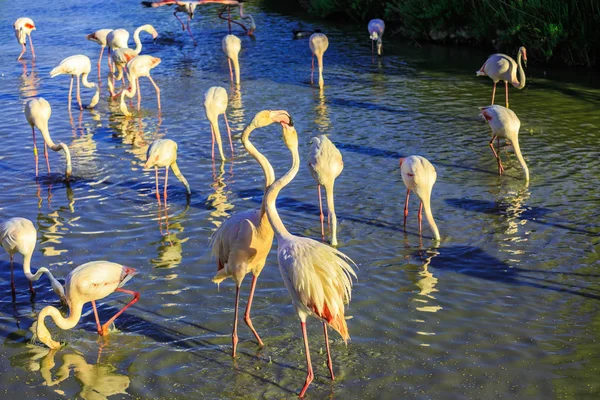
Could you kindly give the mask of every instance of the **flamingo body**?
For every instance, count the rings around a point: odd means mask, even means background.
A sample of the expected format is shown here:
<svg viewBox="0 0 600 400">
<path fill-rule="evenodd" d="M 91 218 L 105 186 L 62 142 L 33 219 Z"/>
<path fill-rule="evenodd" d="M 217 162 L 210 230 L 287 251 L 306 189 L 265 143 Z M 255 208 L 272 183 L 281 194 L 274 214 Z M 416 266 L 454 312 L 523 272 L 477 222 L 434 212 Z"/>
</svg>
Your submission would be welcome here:
<svg viewBox="0 0 600 400">
<path fill-rule="evenodd" d="M 526 47 L 520 47 L 518 53 L 517 62 L 509 56 L 501 53 L 494 54 L 489 57 L 481 68 L 476 73 L 477 76 L 488 76 L 494 83 L 491 105 L 494 104 L 496 85 L 500 80 L 505 81 L 506 101 L 506 106 L 508 109 L 508 82 L 518 89 L 524 88 L 526 83 L 526 76 L 521 61 L 523 60 L 526 67 L 527 63 Z M 517 78 L 517 71 L 519 74 L 519 78 Z"/>
<path fill-rule="evenodd" d="M 21 59 L 26 50 L 26 40 L 28 36 L 29 38 L 32 55 L 32 59 L 35 60 L 35 54 L 34 49 L 31 38 L 31 32 L 36 29 L 34 22 L 29 18 L 23 17 L 18 19 L 13 23 L 13 27 L 18 43 L 22 46 L 22 50 L 17 60 Z"/>
<path fill-rule="evenodd" d="M 223 114 L 227 127 L 231 150 L 232 156 L 233 158 L 233 148 L 231 134 L 226 115 L 226 112 L 228 104 L 228 98 L 226 89 L 222 87 L 215 86 L 211 87 L 205 92 L 204 101 L 205 114 L 211 125 L 212 141 L 212 157 L 214 161 L 214 145 L 216 141 L 220 156 L 223 161 L 225 158 L 222 147 L 222 143 L 218 120 L 219 115 Z"/>
<path fill-rule="evenodd" d="M 161 59 L 147 55 L 140 55 L 131 59 L 127 64 L 128 74 L 128 79 L 132 88 L 124 90 L 121 94 L 120 108 L 124 115 L 129 116 L 133 115 L 128 110 L 124 100 L 125 96 L 131 98 L 138 92 L 139 94 L 139 86 L 138 79 L 141 77 L 148 77 L 155 88 L 157 94 L 158 106 L 159 112 L 161 108 L 160 95 L 160 89 L 154 81 L 150 74 L 151 70 L 161 63 Z M 140 109 L 141 97 L 142 96 L 138 95 L 138 110 Z"/>
<path fill-rule="evenodd" d="M 377 52 L 380 57 L 382 54 L 382 38 L 385 28 L 385 24 L 383 20 L 379 19 L 374 19 L 369 22 L 368 26 L 368 30 L 370 35 L 370 39 L 377 42 Z M 373 53 L 373 46 L 372 51 Z"/>
<path fill-rule="evenodd" d="M 130 34 L 127 30 L 120 28 L 113 30 L 107 34 L 106 42 L 108 47 L 113 50 L 120 48 L 128 48 L 128 42 Z"/>
<path fill-rule="evenodd" d="M 319 86 L 321 89 L 324 85 L 323 74 L 323 54 L 327 49 L 329 44 L 328 39 L 326 35 L 322 33 L 315 33 L 310 36 L 309 41 L 309 46 L 312 52 L 311 84 L 313 83 L 314 65 L 314 57 L 317 56 L 319 79 Z"/>
<path fill-rule="evenodd" d="M 144 169 L 153 168 L 154 166 L 156 174 L 156 193 L 159 205 L 160 205 L 160 196 L 158 188 L 158 168 L 165 167 L 164 203 L 166 207 L 168 171 L 170 167 L 178 179 L 182 182 L 186 189 L 187 194 L 190 195 L 191 191 L 190 187 L 187 181 L 180 171 L 176 161 L 177 161 L 177 151 L 178 147 L 175 141 L 168 139 L 158 139 L 151 144 L 148 149 Z"/>
<path fill-rule="evenodd" d="M 93 88 L 97 90 L 87 108 L 92 108 L 99 102 L 99 86 L 95 83 L 88 81 L 88 76 L 91 70 L 91 62 L 88 56 L 82 55 L 74 55 L 62 60 L 61 63 L 49 73 L 52 78 L 59 75 L 71 75 L 71 84 L 68 97 L 69 101 L 69 110 L 71 106 L 71 98 L 73 79 L 77 77 L 77 98 L 81 111 L 83 108 L 81 101 L 79 83 L 80 79 L 84 86 L 88 88 Z"/>
<path fill-rule="evenodd" d="M 229 67 L 230 71 L 230 78 L 233 83 L 233 75 L 231 63 L 234 67 L 235 73 L 235 84 L 238 85 L 240 84 L 240 69 L 238 56 L 241 49 L 241 40 L 237 36 L 229 34 L 225 36 L 222 40 L 222 48 L 224 52 L 228 58 Z"/>
</svg>

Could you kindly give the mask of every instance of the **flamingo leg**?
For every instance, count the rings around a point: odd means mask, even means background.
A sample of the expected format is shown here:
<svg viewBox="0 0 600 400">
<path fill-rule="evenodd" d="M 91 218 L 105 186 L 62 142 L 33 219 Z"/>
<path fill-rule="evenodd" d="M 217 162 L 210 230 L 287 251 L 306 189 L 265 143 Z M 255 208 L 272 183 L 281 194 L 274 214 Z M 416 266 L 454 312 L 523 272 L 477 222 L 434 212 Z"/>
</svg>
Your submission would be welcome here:
<svg viewBox="0 0 600 400">
<path fill-rule="evenodd" d="M 155 88 L 157 96 L 158 102 L 158 109 L 160 112 L 161 108 L 160 93 L 160 89 L 150 75 L 147 76 Z"/>
<path fill-rule="evenodd" d="M 306 327 L 306 322 L 302 321 L 301 324 L 302 331 L 305 349 L 306 358 L 307 366 L 307 375 L 305 383 L 299 396 L 301 398 L 303 397 L 310 384 L 314 379 L 314 375 L 311 362 L 309 347 L 307 334 Z"/>
<path fill-rule="evenodd" d="M 80 81 L 81 77 L 79 74 L 76 79 L 77 81 L 77 99 L 80 109 L 80 111 L 84 109 L 83 108 L 80 95 Z"/>
<path fill-rule="evenodd" d="M 240 288 L 238 285 L 236 288 L 236 297 L 234 314 L 234 318 L 232 336 L 232 346 L 233 348 L 232 353 L 232 357 L 236 358 L 236 350 L 238 342 L 237 327 L 238 316 L 238 312 L 239 296 Z"/>
<path fill-rule="evenodd" d="M 422 212 L 423 204 L 421 200 L 418 213 L 419 229 L 419 233 L 421 236 L 422 230 Z"/>
<path fill-rule="evenodd" d="M 28 35 L 29 36 L 29 40 L 32 54 L 32 59 L 35 60 L 35 55 L 34 48 L 31 37 L 32 36 Z"/>
<path fill-rule="evenodd" d="M 264 344 L 256 331 L 253 326 L 250 316 L 251 307 L 252 303 L 257 280 L 257 276 L 253 275 L 250 292 L 246 309 L 244 317 L 245 322 L 252 332 L 256 338 L 260 346 L 264 346 Z"/>
<path fill-rule="evenodd" d="M 26 51 L 26 45 L 24 44 L 20 45 L 22 46 L 22 50 L 17 60 L 20 60 Z"/>
<path fill-rule="evenodd" d="M 141 105 L 141 92 L 139 82 L 139 78 L 134 78 L 136 79 L 137 91 L 137 98 L 138 102 L 137 106 L 137 110 L 140 111 Z"/>
<path fill-rule="evenodd" d="M 46 161 L 48 173 L 49 176 L 50 174 L 50 169 L 48 153 L 48 148 L 47 143 L 44 142 L 44 154 Z"/>
<path fill-rule="evenodd" d="M 11 286 L 13 298 L 14 299 L 16 293 L 16 289 L 14 281 L 14 270 L 13 261 L 14 257 L 11 253 L 10 256 L 10 260 L 11 278 Z"/>
<path fill-rule="evenodd" d="M 321 188 L 320 184 L 317 185 L 319 202 L 320 214 L 320 219 L 322 231 L 322 240 L 325 241 L 324 232 L 324 217 L 322 205 L 322 201 Z"/>
<path fill-rule="evenodd" d="M 498 167 L 499 175 L 501 175 L 504 171 L 499 154 L 496 151 L 493 145 L 494 140 L 497 139 L 498 139 L 498 145 L 499 143 L 499 139 L 497 136 L 493 136 L 490 142 L 489 141 L 489 145 L 494 155 L 498 162 Z"/>
<path fill-rule="evenodd" d="M 232 67 L 231 59 L 228 58 L 228 61 L 230 73 L 230 80 L 233 84 L 233 78 L 234 80 L 233 76 Z"/>
<path fill-rule="evenodd" d="M 98 71 L 98 79 L 100 82 L 101 70 L 101 62 L 103 55 L 103 51 L 104 53 L 105 46 L 101 46 L 101 50 L 97 65 Z"/>
<path fill-rule="evenodd" d="M 314 82 L 314 53 L 312 54 L 311 71 L 311 84 L 315 83 Z"/>
<path fill-rule="evenodd" d="M 233 149 L 231 132 L 229 124 L 225 113 L 224 114 L 224 120 L 225 120 L 228 133 L 230 145 L 232 157 L 232 159 L 234 155 L 234 151 Z"/>
<path fill-rule="evenodd" d="M 102 326 L 101 326 L 98 314 L 96 305 L 95 300 L 93 300 L 91 301 L 94 313 L 97 326 L 97 331 L 99 335 L 102 335 Z"/>
<path fill-rule="evenodd" d="M 215 135 L 214 130 L 211 123 L 211 127 L 212 145 L 212 159 L 214 165 L 215 158 L 214 154 L 215 148 Z"/>
<path fill-rule="evenodd" d="M 102 326 L 102 335 L 104 335 L 108 334 L 108 327 L 113 323 L 115 319 L 119 316 L 127 309 L 132 305 L 137 302 L 140 296 L 139 292 L 136 292 L 120 288 L 118 288 L 114 290 L 117 291 L 133 295 L 134 296 L 132 300 L 124 307 L 118 312 L 108 321 Z"/>
<path fill-rule="evenodd" d="M 194 44 L 195 47 L 197 44 L 195 40 L 190 27 L 190 23 L 191 19 L 189 15 L 188 16 L 187 25 L 187 29 L 189 33 Z"/>
<path fill-rule="evenodd" d="M 161 205 L 160 194 L 158 180 L 158 168 L 159 167 L 155 166 L 156 188 L 156 195 L 159 207 Z"/>
<path fill-rule="evenodd" d="M 72 74 L 71 79 L 69 92 L 68 99 L 68 108 L 69 112 L 71 110 L 72 92 L 74 76 Z"/>
<path fill-rule="evenodd" d="M 173 14 L 181 24 L 183 32 L 184 30 L 185 32 L 185 26 L 184 24 L 178 16 L 177 13 L 178 13 L 176 10 Z"/>
<path fill-rule="evenodd" d="M 169 166 L 165 167 L 165 182 L 163 192 L 164 204 L 165 210 L 167 207 L 167 186 L 168 182 Z"/>
<path fill-rule="evenodd" d="M 407 189 L 407 192 L 405 200 L 404 215 L 404 226 L 406 226 L 406 223 L 408 215 L 408 205 L 410 193 L 410 189 Z"/>
<path fill-rule="evenodd" d="M 31 281 L 29 281 L 29 289 L 32 296 L 34 296 L 36 294 L 35 289 L 34 289 Z"/>
<path fill-rule="evenodd" d="M 494 103 L 496 88 L 497 83 L 495 81 L 494 83 L 492 97 L 492 99 L 491 104 L 493 105 Z"/>
<path fill-rule="evenodd" d="M 509 108 L 508 93 L 508 83 L 509 82 L 505 81 L 505 94 L 506 108 Z"/>
<path fill-rule="evenodd" d="M 373 40 L 371 40 L 372 46 L 372 62 L 374 62 L 374 45 Z"/>
<path fill-rule="evenodd" d="M 36 179 L 38 176 L 38 153 L 36 143 L 34 127 L 32 125 L 33 148 L 35 164 L 36 176 Z"/>
<path fill-rule="evenodd" d="M 331 380 L 335 380 L 335 377 L 333 371 L 332 359 L 331 359 L 329 343 L 328 335 L 327 324 L 326 322 L 323 322 L 323 326 L 325 339 L 327 354 L 327 359 L 328 357 L 327 364 L 330 372 Z"/>
</svg>

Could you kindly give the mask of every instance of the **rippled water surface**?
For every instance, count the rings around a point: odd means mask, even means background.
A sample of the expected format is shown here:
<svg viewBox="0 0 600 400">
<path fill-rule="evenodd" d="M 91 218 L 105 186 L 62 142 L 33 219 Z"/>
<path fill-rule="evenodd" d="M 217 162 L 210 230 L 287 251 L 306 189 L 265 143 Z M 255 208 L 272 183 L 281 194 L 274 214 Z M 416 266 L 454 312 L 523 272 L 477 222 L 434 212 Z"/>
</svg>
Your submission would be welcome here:
<svg viewBox="0 0 600 400">
<path fill-rule="evenodd" d="M 259 280 L 253 307 L 254 324 L 267 345 L 261 350 L 242 322 L 237 360 L 230 357 L 235 286 L 229 279 L 218 287 L 210 281 L 216 270 L 207 242 L 214 229 L 231 213 L 259 206 L 264 178 L 256 162 L 246 154 L 239 140 L 242 128 L 262 109 L 287 109 L 293 116 L 299 133 L 302 167 L 296 179 L 282 192 L 277 206 L 290 232 L 320 239 L 316 186 L 305 164 L 311 136 L 326 133 L 342 152 L 346 167 L 336 183 L 339 248 L 358 263 L 358 278 L 348 312 L 351 341 L 346 347 L 337 333 L 331 333 L 336 382 L 328 380 L 321 325 L 309 319 L 309 335 L 316 377 L 306 397 L 456 399 L 489 398 L 590 398 L 600 395 L 600 335 L 599 188 L 600 98 L 598 76 L 584 70 L 555 70 L 530 64 L 526 89 L 510 89 L 511 107 L 522 120 L 521 146 L 532 176 L 527 187 L 515 156 L 503 150 L 507 175 L 500 177 L 490 149 L 490 128 L 478 118 L 477 107 L 489 103 L 492 81 L 474 76 L 488 52 L 464 48 L 446 48 L 384 39 L 385 57 L 372 63 L 366 27 L 321 25 L 331 43 L 325 56 L 324 91 L 310 85 L 310 53 L 307 40 L 291 40 L 291 32 L 301 18 L 273 13 L 256 4 L 247 7 L 259 26 L 255 38 L 241 37 L 242 90 L 230 89 L 227 62 L 220 43 L 228 28 L 211 5 L 201 9 L 191 26 L 200 45 L 195 48 L 168 8 L 144 9 L 136 2 L 56 2 L 0 3 L 0 103 L 2 107 L 0 169 L 0 219 L 21 216 L 31 219 L 39 232 L 33 267 L 47 266 L 61 278 L 77 265 L 104 258 L 141 271 L 126 287 L 143 293 L 140 301 L 116 321 L 116 332 L 99 339 L 90 305 L 76 328 L 65 332 L 50 324 L 54 336 L 69 345 L 54 354 L 31 342 L 30 326 L 44 305 L 59 305 L 46 279 L 35 284 L 39 294 L 31 300 L 17 255 L 17 301 L 11 299 L 8 255 L 2 252 L 0 264 L 0 378 L 3 394 L 25 398 L 295 398 L 305 378 L 305 362 L 298 320 L 283 286 L 273 251 Z M 163 58 L 152 74 L 162 91 L 162 114 L 158 116 L 153 86 L 142 77 L 142 112 L 127 120 L 104 91 L 97 109 L 67 112 L 68 77 L 49 78 L 49 71 L 68 55 L 85 54 L 92 58 L 94 82 L 99 46 L 84 37 L 99 28 L 133 28 L 151 22 L 160 34 L 156 43 L 143 36 L 144 53 Z M 443 238 L 436 248 L 425 224 L 423 239 L 418 238 L 417 199 L 412 199 L 406 232 L 401 224 L 405 192 L 398 166 L 399 156 L 424 155 L 437 167 L 438 179 L 433 191 L 432 208 Z M 43 95 L 54 107 L 49 127 L 53 138 L 71 146 L 74 178 L 68 187 L 64 181 L 64 156 L 50 152 L 52 172 L 48 178 L 42 156 L 39 181 L 35 179 L 31 134 L 22 111 L 27 98 Z M 170 178 L 168 215 L 157 208 L 153 172 L 142 170 L 148 144 L 157 138 L 171 138 L 179 144 L 179 165 L 194 191 L 188 205 L 182 184 Z M 212 169 L 210 127 L 204 115 L 203 94 L 212 85 L 224 85 L 230 94 L 228 116 L 234 136 L 235 159 Z M 280 139 L 279 127 L 273 126 L 254 132 L 253 142 L 271 161 L 278 177 L 288 169 L 292 158 Z M 39 29 L 32 34 L 37 55 L 33 69 L 27 52 L 24 64 L 16 61 L 19 49 L 10 25 L 20 16 L 31 16 Z M 129 300 L 116 293 L 98 304 L 102 320 L 106 320 Z M 242 311 L 248 294 L 249 277 L 243 287 Z M 93 91 L 84 89 L 83 102 L 88 103 Z"/>
</svg>

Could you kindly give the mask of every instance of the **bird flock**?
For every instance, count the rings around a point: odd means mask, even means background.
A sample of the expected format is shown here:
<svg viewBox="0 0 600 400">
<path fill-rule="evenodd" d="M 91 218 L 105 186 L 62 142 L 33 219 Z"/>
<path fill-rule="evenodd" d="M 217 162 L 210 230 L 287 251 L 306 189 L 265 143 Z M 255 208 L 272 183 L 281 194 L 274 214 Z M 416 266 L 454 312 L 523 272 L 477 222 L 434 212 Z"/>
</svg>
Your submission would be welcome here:
<svg viewBox="0 0 600 400">
<path fill-rule="evenodd" d="M 286 110 L 265 110 L 257 113 L 241 134 L 241 141 L 248 154 L 256 160 L 264 173 L 264 194 L 259 208 L 233 214 L 218 227 L 209 241 L 218 268 L 212 280 L 218 284 L 228 278 L 235 280 L 236 292 L 232 336 L 232 357 L 236 356 L 240 287 L 246 275 L 252 273 L 252 279 L 244 320 L 260 346 L 265 345 L 251 321 L 251 306 L 258 278 L 265 265 L 273 243 L 277 239 L 277 258 L 281 275 L 301 323 L 308 375 L 300 392 L 302 398 L 314 377 L 306 329 L 306 318 L 311 315 L 322 321 L 327 353 L 327 363 L 332 381 L 334 377 L 329 345 L 328 326 L 336 330 L 345 342 L 350 338 L 344 309 L 350 300 L 353 281 L 356 277 L 354 262 L 337 248 L 337 221 L 334 203 L 334 182 L 344 169 L 342 154 L 327 136 L 321 135 L 312 139 L 308 157 L 308 167 L 317 184 L 320 214 L 321 241 L 295 235 L 289 232 L 278 214 L 276 199 L 281 190 L 293 180 L 300 168 L 297 134 L 292 116 Z M 23 268 L 31 293 L 35 293 L 32 283 L 47 274 L 53 290 L 70 311 L 65 318 L 56 307 L 48 306 L 42 309 L 32 327 L 34 337 L 52 349 L 59 349 L 62 344 L 54 340 L 44 322 L 48 315 L 60 329 L 71 329 L 79 322 L 84 304 L 91 301 L 99 335 L 107 335 L 112 322 L 139 299 L 140 293 L 122 288 L 138 272 L 133 268 L 107 261 L 94 261 L 75 267 L 62 285 L 47 268 L 39 268 L 35 274 L 31 272 L 31 260 L 38 234 L 30 220 L 14 216 L 0 224 L 0 242 L 10 257 L 12 299 L 15 295 L 13 260 L 16 253 L 23 255 Z M 120 98 L 120 110 L 126 116 L 132 116 L 124 99 L 137 96 L 137 111 L 141 106 L 139 77 L 147 77 L 155 88 L 160 113 L 160 89 L 149 73 L 161 63 L 160 58 L 144 54 L 140 34 L 144 31 L 155 38 L 159 35 L 152 25 L 142 25 L 134 31 L 135 48 L 128 48 L 129 32 L 123 29 L 100 29 L 86 37 L 102 47 L 97 64 L 99 83 L 104 48 L 108 47 L 108 64 L 107 85 L 110 98 Z M 527 60 L 525 47 L 520 47 L 517 62 L 505 54 L 491 55 L 476 74 L 493 79 L 492 105 L 481 108 L 481 114 L 491 127 L 492 139 L 489 144 L 498 163 L 498 174 L 505 172 L 500 157 L 499 137 L 509 140 L 528 180 L 529 172 L 520 150 L 518 138 L 520 122 L 515 113 L 508 108 L 508 82 L 520 89 L 525 86 L 525 75 L 521 62 Z M 163 0 L 155 2 L 141 2 L 146 7 L 176 6 L 174 14 L 196 45 L 189 23 L 198 5 L 218 3 L 224 6 L 218 16 L 227 20 L 230 33 L 222 39 L 222 49 L 228 60 L 232 85 L 240 87 L 240 66 L 238 56 L 243 42 L 231 33 L 232 23 L 241 26 L 246 34 L 252 35 L 256 28 L 253 17 L 244 13 L 242 0 L 216 0 L 180 1 Z M 404 211 L 404 223 L 406 227 L 410 192 L 414 192 L 420 199 L 418 218 L 420 235 L 423 210 L 436 242 L 441 238 L 431 210 L 431 193 L 437 177 L 435 166 L 422 156 L 414 155 L 399 159 L 400 173 L 407 190 Z M 166 208 L 169 170 L 184 184 L 188 197 L 193 192 L 177 164 L 178 143 L 169 139 L 158 139 L 149 146 L 144 169 L 155 168 L 157 204 Z M 67 181 L 72 174 L 71 155 L 67 144 L 53 142 L 47 129 L 52 107 L 43 97 L 26 101 L 24 112 L 32 131 L 36 176 L 38 176 L 38 156 L 34 129 L 40 130 L 44 141 L 44 154 L 49 172 L 48 148 L 65 153 L 66 163 L 65 174 Z M 282 138 L 291 155 L 292 167 L 276 181 L 273 168 L 267 158 L 249 140 L 253 130 L 278 123 L 282 130 Z M 211 128 L 213 162 L 215 158 L 215 142 L 221 159 L 225 160 L 218 119 L 222 113 L 227 129 L 232 159 L 234 154 L 231 132 L 227 118 L 228 96 L 226 88 L 213 86 L 206 91 L 204 98 L 205 113 Z M 101 88 L 98 83 L 90 82 L 91 62 L 87 56 L 75 55 L 66 58 L 50 72 L 50 76 L 71 75 L 68 104 L 70 110 L 73 81 L 77 79 L 77 103 L 82 110 L 80 80 L 86 88 L 96 89 L 87 109 L 98 104 Z M 132 300 L 104 324 L 100 323 L 95 302 L 116 291 L 131 294 Z M 317 60 L 319 89 L 324 87 L 323 58 L 329 44 L 328 36 L 320 32 L 310 32 L 309 45 L 312 54 L 311 85 L 313 81 L 315 56 Z M 20 18 L 12 25 L 22 50 L 18 60 L 26 54 L 27 36 L 33 60 L 35 56 L 31 35 L 37 27 L 30 18 Z M 373 57 L 383 55 L 384 20 L 374 18 L 368 25 Z M 505 81 L 506 106 L 494 105 L 496 83 Z M 330 239 L 327 245 L 321 192 L 321 186 L 325 188 Z M 249 27 L 231 18 L 231 7 L 238 7 L 240 20 L 250 21 Z M 159 186 L 159 168 L 165 167 L 162 202 Z M 187 25 L 178 17 L 177 13 L 187 13 Z M 308 36 L 306 31 L 294 31 L 294 37 Z M 115 91 L 115 81 L 122 84 L 119 91 Z"/>
</svg>

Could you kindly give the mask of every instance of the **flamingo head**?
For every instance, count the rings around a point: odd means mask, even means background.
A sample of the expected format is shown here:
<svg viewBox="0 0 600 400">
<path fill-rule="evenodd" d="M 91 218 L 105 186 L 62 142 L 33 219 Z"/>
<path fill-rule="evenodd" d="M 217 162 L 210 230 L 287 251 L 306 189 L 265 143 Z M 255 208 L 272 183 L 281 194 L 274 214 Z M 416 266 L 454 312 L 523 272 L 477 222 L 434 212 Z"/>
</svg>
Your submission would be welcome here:
<svg viewBox="0 0 600 400">
<path fill-rule="evenodd" d="M 272 121 L 279 123 L 283 126 L 286 125 L 292 127 L 294 126 L 293 120 L 291 116 L 287 111 L 282 110 L 279 110 L 275 111 L 271 111 L 270 113 L 270 117 Z"/>
<path fill-rule="evenodd" d="M 527 57 L 526 48 L 522 46 L 521 48 L 520 46 L 519 52 L 522 56 L 523 61 L 525 66 L 527 66 Z"/>
<path fill-rule="evenodd" d="M 250 15 L 249 14 L 247 18 L 250 19 L 250 26 L 247 32 L 248 35 L 251 36 L 253 35 L 256 29 L 256 26 L 253 17 Z"/>
</svg>

